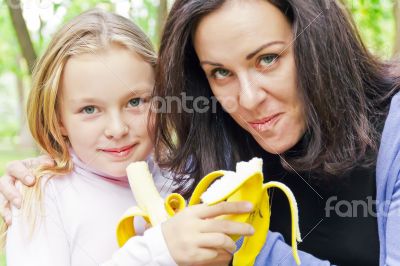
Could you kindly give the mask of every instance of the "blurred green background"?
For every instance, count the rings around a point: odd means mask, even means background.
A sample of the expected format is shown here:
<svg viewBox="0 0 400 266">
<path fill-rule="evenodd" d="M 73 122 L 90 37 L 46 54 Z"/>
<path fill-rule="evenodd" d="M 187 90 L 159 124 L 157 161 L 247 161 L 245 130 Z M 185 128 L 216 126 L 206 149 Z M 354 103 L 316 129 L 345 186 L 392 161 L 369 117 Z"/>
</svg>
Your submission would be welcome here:
<svg viewBox="0 0 400 266">
<path fill-rule="evenodd" d="M 85 1 L 71 0 L 28 0 L 19 2 L 19 0 L 0 0 L 0 176 L 4 174 L 4 169 L 7 162 L 40 154 L 33 143 L 26 125 L 24 116 L 25 104 L 30 85 L 30 67 L 41 53 L 48 43 L 52 35 L 61 24 L 78 14 L 90 8 L 97 7 L 112 11 L 129 18 L 139 24 L 150 37 L 157 48 L 163 23 L 173 0 L 89 0 Z M 367 47 L 376 55 L 385 59 L 390 59 L 396 56 L 400 49 L 400 13 L 398 0 L 345 0 L 344 3 L 351 12 Z M 5 258 L 0 255 L 0 265 L 5 265 Z"/>
</svg>

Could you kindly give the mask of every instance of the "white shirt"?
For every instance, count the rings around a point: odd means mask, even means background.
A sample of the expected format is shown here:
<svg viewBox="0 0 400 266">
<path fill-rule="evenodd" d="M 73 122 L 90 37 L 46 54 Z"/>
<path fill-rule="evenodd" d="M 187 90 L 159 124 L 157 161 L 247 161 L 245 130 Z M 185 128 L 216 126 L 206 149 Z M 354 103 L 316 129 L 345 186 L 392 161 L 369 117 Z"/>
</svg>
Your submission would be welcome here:
<svg viewBox="0 0 400 266">
<path fill-rule="evenodd" d="M 52 177 L 46 182 L 44 178 L 41 183 L 43 192 L 43 213 L 41 213 L 40 222 L 34 228 L 33 235 L 29 237 L 30 227 L 22 215 L 20 210 L 12 208 L 13 221 L 7 232 L 6 249 L 7 266 L 53 266 L 128 265 L 176 265 L 169 253 L 160 226 L 148 229 L 143 236 L 136 236 L 131 239 L 119 250 L 116 239 L 116 227 L 119 219 L 126 209 L 136 204 L 126 178 L 120 179 L 102 175 L 85 166 L 80 160 L 73 156 L 74 170 L 69 175 Z M 163 177 L 158 167 L 154 167 L 150 161 L 149 165 L 160 193 L 164 196 L 172 190 L 172 181 Z"/>
</svg>

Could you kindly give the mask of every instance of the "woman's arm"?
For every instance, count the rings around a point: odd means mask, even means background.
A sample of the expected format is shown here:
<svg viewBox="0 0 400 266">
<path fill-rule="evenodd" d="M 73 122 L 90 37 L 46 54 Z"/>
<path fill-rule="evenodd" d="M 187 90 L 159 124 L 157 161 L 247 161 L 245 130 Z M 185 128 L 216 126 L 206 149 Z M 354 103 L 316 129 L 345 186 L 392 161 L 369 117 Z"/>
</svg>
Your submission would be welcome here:
<svg viewBox="0 0 400 266">
<path fill-rule="evenodd" d="M 35 158 L 31 158 L 23 160 L 15 161 L 10 162 L 7 166 L 5 174 L 0 178 L 0 198 L 2 198 L 0 212 L 1 216 L 7 225 L 11 225 L 12 221 L 12 216 L 10 206 L 10 202 L 15 208 L 20 208 L 22 200 L 21 195 L 16 186 L 16 180 L 26 186 L 31 186 L 35 184 L 35 179 L 32 173 L 32 169 L 40 165 L 53 165 L 54 161 L 49 157 L 44 155 Z"/>
<path fill-rule="evenodd" d="M 387 117 L 382 135 L 377 162 L 377 199 L 381 201 L 377 206 L 379 231 L 381 244 L 381 249 L 380 264 L 385 265 L 400 265 L 400 244 L 399 240 L 400 230 L 400 134 L 400 93 L 397 93 L 392 99 L 390 109 Z"/>
<path fill-rule="evenodd" d="M 222 215 L 245 213 L 250 211 L 249 205 L 244 202 L 223 202 L 212 206 L 202 205 L 197 205 L 186 208 L 159 226 L 150 229 L 145 232 L 144 236 L 137 236 L 130 239 L 122 248 L 115 252 L 111 260 L 103 264 L 103 266 L 120 265 L 149 265 L 153 266 L 170 265 L 228 265 L 236 247 L 234 242 L 228 235 L 253 235 L 253 228 L 248 224 L 212 218 Z"/>
<path fill-rule="evenodd" d="M 386 227 L 386 258 L 385 265 L 400 265 L 400 240 L 399 242 L 400 234 L 400 173 L 399 171 L 397 181 L 394 188 L 394 192 L 391 201 L 389 209 Z M 400 165 L 400 153 L 397 160 Z"/>
<path fill-rule="evenodd" d="M 272 265 L 291 266 L 295 266 L 296 264 L 292 255 L 292 247 L 287 244 L 281 234 L 274 232 L 269 231 L 267 236 L 267 240 L 262 249 L 256 260 L 255 265 L 257 266 Z M 325 266 L 332 265 L 330 262 L 323 260 L 317 258 L 312 255 L 305 252 L 299 250 L 298 253 L 301 261 L 301 265 L 314 266 L 320 265 Z"/>
</svg>

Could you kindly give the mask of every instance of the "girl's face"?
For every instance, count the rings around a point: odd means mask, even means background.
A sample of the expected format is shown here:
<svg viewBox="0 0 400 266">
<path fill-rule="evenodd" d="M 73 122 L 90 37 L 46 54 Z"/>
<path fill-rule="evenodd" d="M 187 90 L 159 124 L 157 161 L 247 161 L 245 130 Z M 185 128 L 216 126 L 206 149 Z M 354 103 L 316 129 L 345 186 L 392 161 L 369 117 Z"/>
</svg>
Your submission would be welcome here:
<svg viewBox="0 0 400 266">
<path fill-rule="evenodd" d="M 89 166 L 102 172 L 114 176 L 126 176 L 125 170 L 129 163 L 145 159 L 152 151 L 153 145 L 147 129 L 149 109 L 149 101 L 154 85 L 154 75 L 152 67 L 135 53 L 124 48 L 115 45 L 100 52 L 84 54 L 71 57 L 66 64 L 62 78 L 60 114 L 61 118 L 63 135 L 67 136 L 72 147 L 79 158 Z"/>
<path fill-rule="evenodd" d="M 227 1 L 221 8 L 205 17 L 200 22 L 195 32 L 194 39 L 194 46 L 202 67 L 207 77 L 213 93 L 224 108 L 238 124 L 252 135 L 264 150 L 275 154 L 285 152 L 296 144 L 305 132 L 306 125 L 303 104 L 297 87 L 296 76 L 296 70 L 292 45 L 293 39 L 291 26 L 284 15 L 274 6 L 267 1 L 255 0 L 251 1 Z"/>
</svg>

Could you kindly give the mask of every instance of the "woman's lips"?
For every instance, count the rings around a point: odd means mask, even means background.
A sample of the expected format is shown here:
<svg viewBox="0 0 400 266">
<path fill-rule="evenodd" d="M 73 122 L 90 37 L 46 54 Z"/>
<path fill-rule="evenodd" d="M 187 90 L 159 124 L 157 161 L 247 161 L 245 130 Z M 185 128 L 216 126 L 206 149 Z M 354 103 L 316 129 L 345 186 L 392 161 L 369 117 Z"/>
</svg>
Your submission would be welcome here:
<svg viewBox="0 0 400 266">
<path fill-rule="evenodd" d="M 129 145 L 119 148 L 114 148 L 104 149 L 100 149 L 100 151 L 105 152 L 105 153 L 117 158 L 124 158 L 129 156 L 132 151 L 135 144 L 131 144 L 133 145 Z"/>
<path fill-rule="evenodd" d="M 262 132 L 271 128 L 274 126 L 282 113 L 278 113 L 273 115 L 272 115 L 256 121 L 249 122 L 249 125 L 254 129 L 259 132 Z"/>
</svg>

